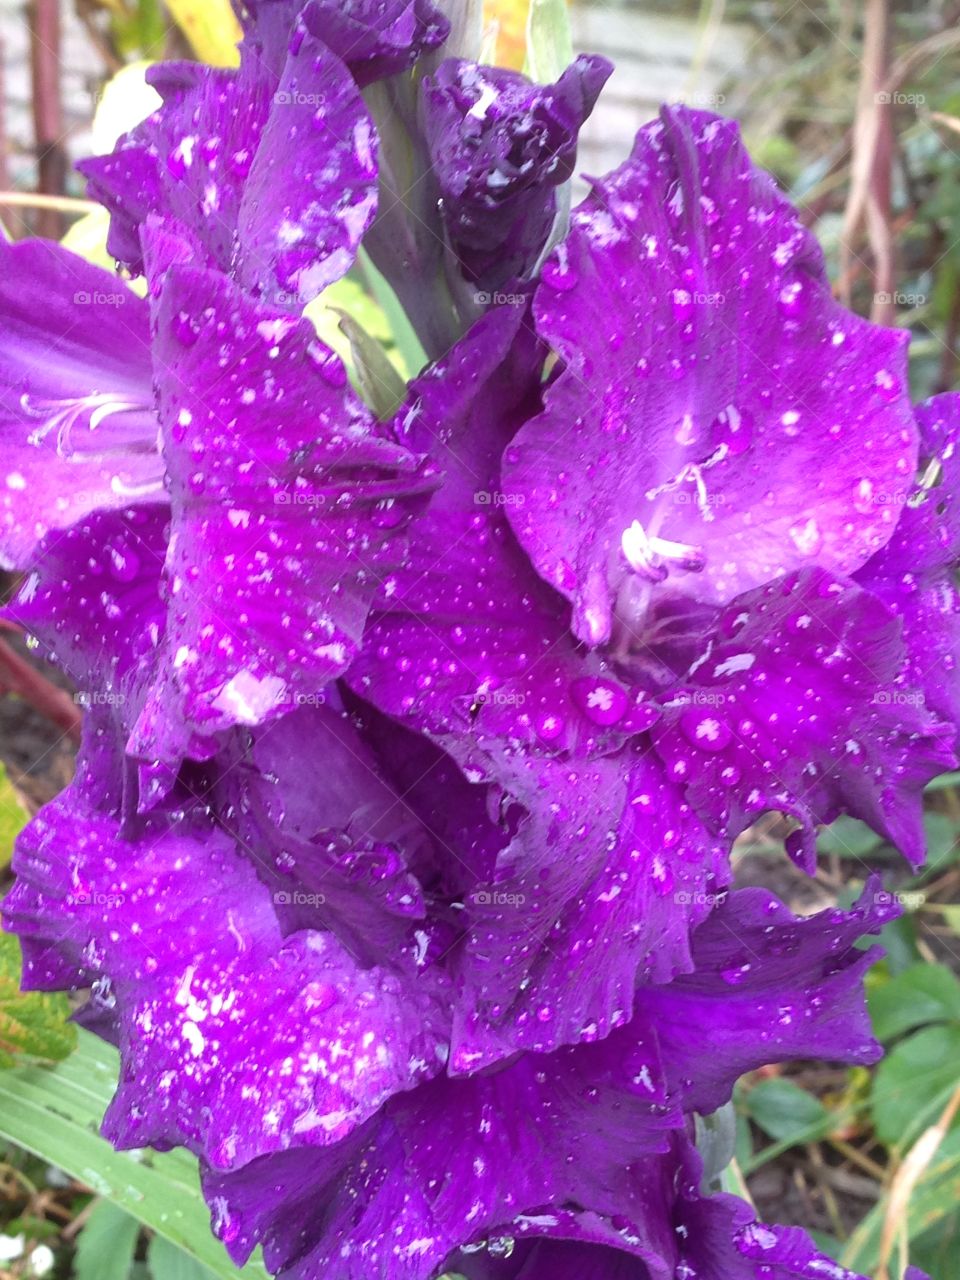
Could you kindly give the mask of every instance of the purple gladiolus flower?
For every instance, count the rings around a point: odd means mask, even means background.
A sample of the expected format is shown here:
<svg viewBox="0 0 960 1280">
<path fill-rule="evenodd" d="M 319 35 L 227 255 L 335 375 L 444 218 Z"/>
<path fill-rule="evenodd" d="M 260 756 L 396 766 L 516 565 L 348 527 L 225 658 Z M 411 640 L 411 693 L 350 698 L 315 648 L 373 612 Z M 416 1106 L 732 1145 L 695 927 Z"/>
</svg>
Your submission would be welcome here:
<svg viewBox="0 0 960 1280">
<path fill-rule="evenodd" d="M 877 1059 L 861 985 L 877 949 L 859 946 L 898 913 L 872 878 L 853 907 L 800 919 L 764 890 L 731 888 L 731 842 L 767 810 L 790 815 L 789 853 L 812 870 L 817 825 L 851 813 L 922 861 L 921 789 L 955 760 L 958 684 L 957 396 L 909 405 L 902 334 L 868 325 L 833 302 L 818 247 L 769 179 L 753 168 L 730 122 L 676 107 L 642 130 L 628 162 L 597 182 L 542 267 L 581 128 L 610 69 L 601 59 L 580 59 L 551 87 L 443 54 L 450 24 L 429 3 L 258 0 L 242 8 L 245 36 L 237 72 L 174 63 L 151 72 L 163 106 L 84 171 L 111 214 L 110 249 L 147 281 L 147 299 L 53 244 L 0 245 L 0 443 L 5 452 L 0 555 L 24 577 L 7 611 L 88 697 L 76 779 L 19 837 L 4 922 L 22 938 L 26 987 L 90 990 L 80 1020 L 119 1047 L 122 1075 L 103 1130 L 118 1147 L 182 1145 L 197 1156 L 215 1231 L 238 1263 L 260 1243 L 269 1269 L 286 1280 L 430 1280 L 447 1270 L 477 1280 L 854 1280 L 796 1228 L 767 1227 L 717 1185 L 695 1144 L 696 1120 L 726 1106 L 742 1073 L 804 1056 L 868 1065 Z M 417 242 L 403 201 L 377 209 L 378 191 L 401 170 L 359 90 L 386 78 L 385 95 L 418 102 L 412 147 L 440 201 L 427 228 L 447 276 L 483 292 L 517 281 L 516 305 L 449 309 L 429 333 L 452 333 L 393 414 L 370 409 L 301 308 L 370 249 L 402 302 L 418 291 L 429 310 L 438 276 L 411 277 Z"/>
<path fill-rule="evenodd" d="M 577 137 L 613 67 L 603 58 L 580 57 L 553 86 L 541 88 L 517 73 L 455 60 L 444 62 L 422 88 L 422 110 L 425 136 L 438 189 L 445 231 L 464 276 L 484 291 L 495 290 L 512 279 L 528 275 L 550 235 L 557 209 L 556 189 L 569 179 L 575 162 Z"/>
<path fill-rule="evenodd" d="M 243 45 L 239 70 L 220 70 L 189 63 L 160 64 L 149 72 L 150 82 L 163 98 L 163 107 L 121 139 L 112 155 L 90 158 L 79 166 L 90 181 L 90 192 L 111 211 L 109 251 L 134 272 L 144 271 L 143 225 L 151 214 L 177 219 L 196 239 L 199 257 L 208 265 L 230 273 L 251 293 L 293 307 L 308 301 L 347 271 L 376 209 L 377 141 L 370 116 L 346 66 L 323 42 L 299 27 L 281 66 L 272 67 L 257 46 Z"/>
</svg>

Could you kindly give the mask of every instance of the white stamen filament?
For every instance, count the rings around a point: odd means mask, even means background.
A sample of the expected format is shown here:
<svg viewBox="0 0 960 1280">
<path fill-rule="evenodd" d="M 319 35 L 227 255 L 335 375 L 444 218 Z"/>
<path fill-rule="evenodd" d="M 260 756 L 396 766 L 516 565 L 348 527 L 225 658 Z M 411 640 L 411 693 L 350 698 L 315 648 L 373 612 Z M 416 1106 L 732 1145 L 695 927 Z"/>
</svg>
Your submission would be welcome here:
<svg viewBox="0 0 960 1280">
<path fill-rule="evenodd" d="M 105 421 L 115 415 L 126 412 L 149 411 L 150 406 L 113 395 L 98 393 L 72 399 L 50 400 L 32 399 L 29 393 L 23 393 L 20 398 L 21 409 L 30 417 L 44 420 L 28 437 L 30 445 L 39 446 L 55 430 L 57 454 L 67 460 L 85 452 L 72 442 L 71 433 L 85 415 L 89 415 L 85 428 L 92 433 Z M 152 443 L 131 439 L 116 447 L 108 445 L 86 452 L 85 456 L 104 455 L 112 452 L 153 451 Z"/>
<path fill-rule="evenodd" d="M 696 573 L 703 569 L 705 561 L 703 551 L 698 547 L 663 538 L 657 535 L 648 534 L 639 520 L 635 520 L 621 535 L 621 546 L 626 559 L 635 572 L 654 581 L 663 581 L 668 572 L 662 561 L 675 562 L 679 567 Z"/>
</svg>

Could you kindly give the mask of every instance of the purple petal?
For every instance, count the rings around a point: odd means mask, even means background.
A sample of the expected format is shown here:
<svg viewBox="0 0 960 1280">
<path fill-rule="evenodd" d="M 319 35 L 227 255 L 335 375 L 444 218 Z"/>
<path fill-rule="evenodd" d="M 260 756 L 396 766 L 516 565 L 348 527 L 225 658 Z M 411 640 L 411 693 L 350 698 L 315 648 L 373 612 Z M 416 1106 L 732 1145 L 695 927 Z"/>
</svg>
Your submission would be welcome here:
<svg viewBox="0 0 960 1280">
<path fill-rule="evenodd" d="M 557 213 L 556 189 L 570 178 L 576 161 L 577 137 L 613 67 L 601 57 L 578 57 L 554 86 L 537 86 L 519 73 L 450 58 L 423 82 L 421 105 L 423 127 L 440 198 L 446 233 L 463 275 L 483 290 L 495 290 L 512 279 L 528 276 L 545 246 Z"/>
<path fill-rule="evenodd" d="M 79 691 L 98 705 L 125 704 L 135 669 L 155 651 L 163 632 L 164 612 L 160 586 L 170 509 L 159 506 L 93 513 L 68 529 L 52 531 L 40 545 L 35 570 L 22 581 L 18 594 L 3 612 L 38 640 L 45 657 L 60 666 Z"/>
<path fill-rule="evenodd" d="M 957 446 L 960 435 L 960 395 L 950 394 L 933 398 L 916 408 L 921 435 L 921 476 L 926 476 L 930 487 L 918 486 L 901 509 L 897 526 L 889 542 L 856 574 L 856 580 L 882 598 L 902 620 L 907 659 L 904 688 L 888 694 L 895 703 L 921 700 L 926 707 L 955 725 L 960 722 L 960 667 L 956 658 L 960 647 L 960 592 L 957 587 L 956 568 L 960 555 L 960 504 L 957 499 L 960 465 Z"/>
<path fill-rule="evenodd" d="M 745 1227 L 738 1240 L 738 1248 L 743 1255 L 757 1264 L 755 1274 L 758 1280 L 866 1280 L 860 1274 L 849 1271 L 819 1251 L 811 1239 L 799 1227 L 766 1226 L 755 1222 Z M 911 1280 L 909 1269 L 903 1280 Z M 918 1273 L 919 1280 L 924 1280 L 922 1273 Z"/>
<path fill-rule="evenodd" d="M 67 530 L 50 532 L 37 549 L 34 570 L 23 581 L 17 595 L 3 613 L 36 639 L 45 657 L 63 670 L 75 686 L 79 702 L 118 735 L 118 754 L 124 749 L 139 759 L 139 785 L 124 779 L 134 808 L 149 809 L 171 789 L 182 759 L 205 760 L 220 746 L 214 738 L 196 733 L 182 714 L 181 699 L 171 683 L 165 655 L 166 605 L 161 588 L 170 516 L 168 506 L 156 506 L 92 513 Z M 116 759 L 103 774 L 125 773 Z"/>
<path fill-rule="evenodd" d="M 677 1137 L 669 1153 L 635 1166 L 632 1177 L 645 1202 L 643 1214 L 618 1213 L 610 1219 L 590 1211 L 546 1207 L 538 1213 L 519 1216 L 500 1237 L 489 1238 L 457 1256 L 451 1268 L 463 1273 L 467 1280 L 582 1280 L 756 1280 L 752 1268 L 739 1255 L 734 1241 L 749 1213 L 747 1206 L 729 1196 L 703 1196 L 700 1192 L 701 1165 L 697 1154 L 684 1139 Z"/>
<path fill-rule="evenodd" d="M 692 936 L 693 969 L 667 986 L 647 986 L 637 993 L 637 1023 L 655 1028 L 669 1082 L 685 1108 L 707 1115 L 728 1101 L 738 1076 L 770 1063 L 810 1057 L 860 1064 L 876 1062 L 882 1050 L 872 1036 L 863 987 L 864 972 L 878 958 L 878 949 L 857 950 L 859 937 L 876 932 L 900 912 L 873 879 L 851 911 L 827 910 L 808 918 L 798 918 L 774 897 L 759 889 L 746 889 L 729 894 Z"/>
<path fill-rule="evenodd" d="M 653 1047 L 636 1045 L 633 1055 L 612 1057 L 599 1045 L 540 1058 L 526 1056 L 497 1073 L 460 1080 L 438 1079 L 388 1103 L 380 1119 L 357 1135 L 337 1167 L 323 1153 L 266 1159 L 236 1173 L 205 1175 L 205 1192 L 235 1259 L 241 1261 L 261 1238 L 268 1268 L 288 1280 L 332 1274 L 343 1280 L 390 1276 L 393 1280 L 427 1280 L 453 1250 L 522 1214 L 572 1201 L 597 1205 L 601 1212 L 631 1211 L 639 1220 L 648 1190 L 639 1172 L 652 1163 L 657 1171 L 650 1180 L 662 1195 L 673 1182 L 660 1174 L 654 1154 L 667 1148 L 667 1118 Z M 673 1251 L 672 1226 L 655 1224 Z"/>
<path fill-rule="evenodd" d="M 246 288 L 295 310 L 347 271 L 376 208 L 377 143 L 371 118 L 347 69 L 321 42 L 301 30 L 281 70 L 274 73 L 256 47 L 244 47 L 239 71 L 206 68 L 192 63 L 160 64 L 148 77 L 164 100 L 157 112 L 121 139 L 112 155 L 87 159 L 79 165 L 90 181 L 91 193 L 112 212 L 109 250 L 135 272 L 144 270 L 140 230 L 150 214 L 165 214 L 182 223 L 204 248 L 208 265 L 233 273 Z"/>
<path fill-rule="evenodd" d="M 732 122 L 682 108 L 664 108 L 660 121 L 641 130 L 631 160 L 599 183 L 574 216 L 571 233 L 547 264 L 535 301 L 536 328 L 563 360 L 563 370 L 547 393 L 545 413 L 523 428 L 505 455 L 504 488 L 515 499 L 507 514 L 541 574 L 574 603 L 574 630 L 589 645 L 604 643 L 617 628 L 642 640 L 655 588 L 721 603 L 792 568 L 815 562 L 835 572 L 852 573 L 891 536 L 897 504 L 907 493 L 916 464 L 916 433 L 905 388 L 905 335 L 867 324 L 834 304 L 818 247 L 768 176 L 752 168 Z M 858 500 L 867 492 L 887 494 L 887 504 Z"/>
<path fill-rule="evenodd" d="M 215 795 L 218 809 L 235 814 L 235 830 L 243 848 L 257 851 L 261 878 L 270 885 L 285 932 L 308 926 L 332 930 L 363 964 L 384 963 L 414 971 L 428 964 L 430 934 L 440 921 L 428 919 L 421 877 L 427 879 L 433 867 L 432 835 L 382 773 L 375 754 L 352 720 L 339 708 L 336 687 L 331 685 L 318 704 L 301 707 L 265 730 L 252 733 L 250 742 L 238 751 L 236 736 L 220 765 L 223 777 Z"/>
<path fill-rule="evenodd" d="M 326 1145 L 340 1139 L 376 1111 L 387 1097 L 441 1070 L 447 1046 L 437 1031 L 443 1017 L 427 994 L 381 969 L 362 969 L 331 934 L 305 930 L 282 939 L 271 895 L 227 835 L 199 817 L 158 815 L 142 824 L 135 838 L 121 836 L 116 818 L 89 810 L 78 786 L 40 813 L 18 842 L 15 864 L 18 881 L 4 908 L 9 928 L 49 942 L 90 981 L 108 984 L 115 1000 L 121 1059 L 120 1086 L 105 1120 L 104 1134 L 119 1147 L 186 1145 L 223 1170 L 294 1145 Z"/>
<path fill-rule="evenodd" d="M 361 88 L 381 79 L 409 69 L 422 54 L 441 45 L 449 34 L 450 24 L 440 8 L 427 0 L 353 0 L 311 0 L 302 13 L 302 23 L 326 44 L 349 68 Z"/>
<path fill-rule="evenodd" d="M 765 810 L 780 810 L 795 816 L 803 826 L 789 838 L 788 848 L 813 869 L 815 826 L 847 811 L 887 836 L 912 863 L 922 861 L 924 846 L 920 802 L 923 785 L 952 763 L 951 730 L 924 710 L 918 700 L 895 700 L 905 659 L 899 622 L 875 596 L 818 568 L 797 573 L 740 597 L 723 610 L 687 681 L 670 692 L 652 734 L 673 778 L 684 782 L 690 803 L 713 828 L 732 838 Z"/>
<path fill-rule="evenodd" d="M 117 508 L 139 500 L 164 500 L 149 356 L 149 331 L 146 305 L 117 278 L 48 241 L 30 240 L 17 244 L 0 243 L 0 422 L 6 466 L 0 485 L 0 562 L 9 568 L 29 568 L 39 542 L 49 530 L 64 528 L 97 508 Z"/>
<path fill-rule="evenodd" d="M 186 718 L 205 734 L 238 722 L 252 725 L 295 706 L 347 667 L 358 645 L 368 609 L 403 554 L 401 530 L 431 487 L 419 460 L 393 441 L 348 389 L 342 364 L 316 337 L 311 324 L 249 301 L 218 274 L 180 265 L 169 270 L 158 307 L 154 352 L 164 447 L 173 504 L 173 532 L 167 563 L 171 595 L 167 641 L 176 683 L 184 693 Z"/>
<path fill-rule="evenodd" d="M 237 224 L 239 247 L 238 280 L 251 291 L 289 306 L 308 302 L 352 267 L 361 239 L 377 212 L 377 139 L 372 120 L 344 64 L 318 40 L 305 33 L 294 40 L 243 189 Z"/>
<path fill-rule="evenodd" d="M 429 453 L 443 473 L 442 483 L 425 514 L 413 525 L 408 566 L 397 573 L 389 611 L 375 617 L 366 651 L 350 680 L 359 693 L 412 727 L 441 735 L 453 733 L 462 741 L 475 730 L 493 742 L 508 733 L 533 743 L 549 741 L 554 752 L 578 734 L 585 739 L 609 728 L 579 711 L 571 696 L 573 680 L 600 674 L 584 666 L 568 633 L 563 600 L 538 580 L 510 531 L 500 499 L 499 458 L 505 443 L 538 402 L 540 353 L 517 308 L 502 308 L 483 317 L 449 356 L 412 385 L 409 409 L 401 415 L 403 438 L 413 451 Z M 563 714 L 570 720 L 555 731 Z"/>
<path fill-rule="evenodd" d="M 599 1039 L 631 1019 L 637 983 L 667 981 L 692 968 L 689 933 L 706 916 L 729 875 L 723 851 L 681 797 L 645 741 L 633 749 L 592 763 L 526 761 L 516 772 L 509 798 L 528 809 L 511 844 L 501 853 L 493 880 L 470 891 L 463 906 L 470 937 L 459 965 L 465 989 L 457 1008 L 451 1065 L 453 1071 L 475 1070 L 520 1048 L 545 1052 L 562 1044 Z M 577 982 L 569 982 L 570 964 L 576 965 Z"/>
<path fill-rule="evenodd" d="M 83 159 L 77 167 L 88 178 L 90 195 L 109 210 L 111 217 L 107 246 L 110 253 L 134 272 L 144 271 L 140 231 L 149 214 L 173 216 L 195 233 L 212 263 L 229 267 L 236 251 L 237 220 L 244 184 L 254 160 L 277 85 L 276 79 L 262 73 L 254 60 L 248 57 L 238 71 L 205 67 L 193 62 L 160 63 L 150 70 L 149 81 L 164 100 L 161 107 L 142 123 L 120 138 L 112 154 Z"/>
</svg>

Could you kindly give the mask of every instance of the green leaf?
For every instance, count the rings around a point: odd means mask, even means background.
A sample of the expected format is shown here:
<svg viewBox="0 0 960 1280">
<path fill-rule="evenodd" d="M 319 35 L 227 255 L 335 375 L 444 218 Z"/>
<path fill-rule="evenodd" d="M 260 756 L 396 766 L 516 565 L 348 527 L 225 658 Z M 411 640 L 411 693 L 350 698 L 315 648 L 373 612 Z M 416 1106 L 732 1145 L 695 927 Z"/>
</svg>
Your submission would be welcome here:
<svg viewBox="0 0 960 1280">
<path fill-rule="evenodd" d="M 5 767 L 0 762 L 0 869 L 5 869 L 9 864 L 12 856 L 14 841 L 27 822 L 29 816 L 7 774 Z"/>
<path fill-rule="evenodd" d="M 886 953 L 885 963 L 891 974 L 901 973 L 923 959 L 917 945 L 917 934 L 915 918 L 910 914 L 906 913 L 885 925 L 878 936 L 877 940 Z"/>
<path fill-rule="evenodd" d="M 20 992 L 21 965 L 20 944 L 14 936 L 0 931 L 0 1068 L 11 1068 L 23 1054 L 50 1061 L 62 1059 L 72 1052 L 77 1042 L 76 1028 L 68 1022 L 70 1008 L 66 997 L 60 993 Z"/>
<path fill-rule="evenodd" d="M 945 965 L 921 963 L 912 966 L 868 994 L 868 1005 L 875 1036 L 884 1043 L 906 1032 L 930 1023 L 960 1021 L 960 981 Z"/>
<path fill-rule="evenodd" d="M 703 1179 L 706 1184 L 712 1184 L 718 1180 L 734 1158 L 737 1133 L 737 1117 L 732 1101 L 707 1116 L 695 1115 L 696 1147 L 703 1161 Z"/>
<path fill-rule="evenodd" d="M 955 860 L 957 849 L 958 830 L 955 818 L 943 813 L 932 811 L 924 814 L 924 828 L 927 847 L 927 871 Z"/>
<path fill-rule="evenodd" d="M 380 420 L 391 418 L 406 396 L 406 384 L 388 357 L 382 346 L 350 315 L 345 311 L 337 309 L 340 329 L 349 340 L 354 368 L 361 395 Z"/>
<path fill-rule="evenodd" d="M 358 258 L 358 268 L 373 297 L 387 318 L 390 334 L 403 363 L 402 372 L 409 378 L 415 377 L 430 362 L 413 326 L 399 302 L 393 288 L 374 264 L 366 251 L 361 248 Z"/>
<path fill-rule="evenodd" d="M 876 1070 L 871 1103 L 875 1129 L 883 1142 L 903 1148 L 912 1136 L 932 1121 L 960 1079 L 960 1024 L 927 1026 L 898 1043 Z"/>
<path fill-rule="evenodd" d="M 118 50 L 127 60 L 139 57 L 149 52 L 162 50 L 169 26 L 165 12 L 157 0 L 137 0 L 118 3 L 107 0 L 101 7 L 109 12 L 109 29 Z"/>
<path fill-rule="evenodd" d="M 818 836 L 818 849 L 822 852 L 839 856 L 859 858 L 877 849 L 882 842 L 881 838 L 864 823 L 845 814 L 821 830 Z"/>
<path fill-rule="evenodd" d="M 554 83 L 573 60 L 574 53 L 567 0 L 531 0 L 527 21 L 527 58 L 525 68 L 526 74 L 533 80 L 542 84 Z"/>
<path fill-rule="evenodd" d="M 164 1237 L 158 1235 L 153 1237 L 148 1248 L 147 1261 L 152 1280 L 214 1280 L 211 1271 Z"/>
<path fill-rule="evenodd" d="M 960 783 L 960 771 L 953 771 L 941 775 L 932 781 L 925 787 L 925 791 L 929 793 L 938 792 L 956 786 Z"/>
<path fill-rule="evenodd" d="M 955 1212 L 936 1222 L 932 1228 L 910 1242 L 910 1262 L 930 1276 L 949 1275 L 951 1266 L 960 1255 L 960 1212 Z"/>
<path fill-rule="evenodd" d="M 786 1078 L 774 1078 L 761 1081 L 746 1093 L 744 1099 L 747 1113 L 766 1134 L 775 1140 L 801 1142 L 809 1141 L 830 1130 L 834 1122 L 832 1115 L 815 1097 Z"/>
<path fill-rule="evenodd" d="M 829 1233 L 820 1230 L 810 1229 L 809 1234 L 819 1249 L 834 1260 L 838 1260 L 843 1246 L 837 1238 Z"/>
<path fill-rule="evenodd" d="M 261 1262 L 251 1261 L 242 1271 L 235 1268 L 210 1230 L 209 1215 L 201 1195 L 196 1160 L 185 1152 L 115 1151 L 98 1133 L 100 1122 L 116 1086 L 118 1067 L 117 1051 L 81 1029 L 77 1051 L 52 1069 L 23 1064 L 0 1074 L 0 1136 L 67 1172 L 180 1248 L 223 1280 L 268 1280 Z"/>
<path fill-rule="evenodd" d="M 960 935 L 960 904 L 949 904 L 935 903 L 935 908 L 944 918 L 947 924 L 956 934 Z"/>
<path fill-rule="evenodd" d="M 140 1232 L 140 1225 L 133 1217 L 104 1199 L 96 1204 L 79 1236 L 74 1261 L 74 1280 L 127 1280 Z"/>
</svg>

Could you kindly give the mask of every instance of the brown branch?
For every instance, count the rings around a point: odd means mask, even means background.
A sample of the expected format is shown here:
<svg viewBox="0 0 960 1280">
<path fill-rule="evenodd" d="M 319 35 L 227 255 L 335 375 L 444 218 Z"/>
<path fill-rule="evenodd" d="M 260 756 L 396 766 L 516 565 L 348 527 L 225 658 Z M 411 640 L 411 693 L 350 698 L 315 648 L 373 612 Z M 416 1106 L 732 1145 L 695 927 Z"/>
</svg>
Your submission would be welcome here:
<svg viewBox="0 0 960 1280">
<path fill-rule="evenodd" d="M 15 693 L 59 728 L 75 742 L 79 742 L 82 718 L 80 709 L 65 691 L 57 687 L 13 650 L 5 640 L 0 639 L 0 690 Z"/>
<path fill-rule="evenodd" d="M 63 141 L 63 117 L 60 90 L 60 27 L 59 0 L 31 0 L 29 11 L 31 50 L 32 96 L 35 141 L 38 167 L 38 191 L 44 195 L 59 196 L 64 194 L 68 163 Z M 65 230 L 61 214 L 54 210 L 40 210 L 37 219 L 37 233 L 52 238 L 59 238 Z"/>
<path fill-rule="evenodd" d="M 850 194 L 845 211 L 841 240 L 841 295 L 846 305 L 850 303 L 849 282 L 853 273 L 854 240 L 861 225 L 865 225 L 874 260 L 874 298 L 871 316 L 878 323 L 893 323 L 894 254 L 890 212 L 890 175 L 893 152 L 891 96 L 883 87 L 887 80 L 890 40 L 890 16 L 888 0 L 867 0 L 864 41 L 856 116 L 854 120 Z"/>
</svg>

